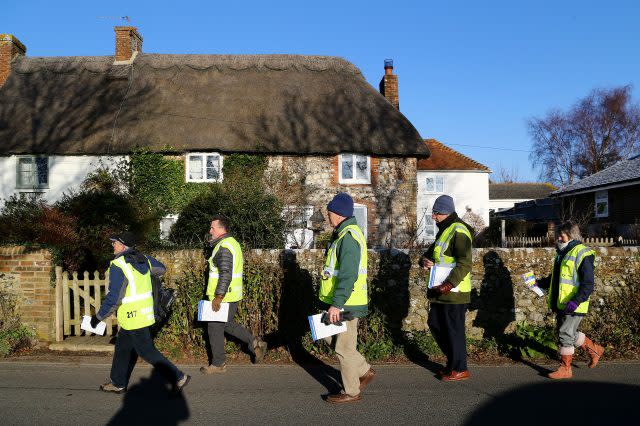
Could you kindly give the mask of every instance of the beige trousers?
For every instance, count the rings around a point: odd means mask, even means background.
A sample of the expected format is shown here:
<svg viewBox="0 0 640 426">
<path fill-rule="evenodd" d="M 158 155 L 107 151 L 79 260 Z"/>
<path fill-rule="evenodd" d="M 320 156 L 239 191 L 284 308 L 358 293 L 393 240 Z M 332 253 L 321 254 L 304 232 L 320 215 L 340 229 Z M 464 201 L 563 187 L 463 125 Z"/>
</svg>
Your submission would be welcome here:
<svg viewBox="0 0 640 426">
<path fill-rule="evenodd" d="M 360 393 L 360 379 L 371 367 L 363 356 L 357 350 L 357 339 L 358 317 L 350 321 L 346 321 L 347 327 L 347 331 L 324 339 L 330 345 L 335 341 L 335 351 L 339 360 L 344 392 L 349 395 L 354 396 Z"/>
</svg>

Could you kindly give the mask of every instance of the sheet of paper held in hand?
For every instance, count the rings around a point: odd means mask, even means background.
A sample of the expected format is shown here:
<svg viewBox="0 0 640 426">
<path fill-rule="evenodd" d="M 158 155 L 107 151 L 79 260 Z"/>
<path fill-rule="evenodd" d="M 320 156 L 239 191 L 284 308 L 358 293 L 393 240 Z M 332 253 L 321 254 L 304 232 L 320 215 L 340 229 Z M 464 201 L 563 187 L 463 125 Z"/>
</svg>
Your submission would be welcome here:
<svg viewBox="0 0 640 426">
<path fill-rule="evenodd" d="M 522 275 L 524 282 L 525 285 L 530 289 L 536 293 L 540 297 L 544 295 L 544 292 L 536 285 L 536 281 L 534 273 L 531 271 Z"/>
<path fill-rule="evenodd" d="M 102 321 L 94 328 L 90 326 L 91 318 L 92 317 L 84 315 L 81 324 L 81 330 L 85 330 L 85 331 L 100 335 L 104 335 L 106 330 L 106 323 Z"/>
<path fill-rule="evenodd" d="M 451 272 L 455 267 L 455 263 L 446 265 L 440 264 L 436 264 L 431 268 L 430 272 L 428 288 L 436 287 L 444 283 L 449 276 Z M 457 292 L 459 291 L 457 287 L 454 287 L 450 292 Z"/>
<path fill-rule="evenodd" d="M 224 302 L 220 304 L 220 309 L 215 313 L 212 308 L 211 301 L 207 300 L 201 300 L 198 304 L 198 321 L 226 322 L 228 321 L 229 307 L 229 303 Z"/>
<path fill-rule="evenodd" d="M 333 324 L 325 325 L 321 320 L 323 314 L 321 312 L 320 314 L 312 315 L 308 317 L 309 322 L 313 340 L 315 341 L 320 339 L 338 334 L 347 331 L 347 326 L 346 322 L 342 322 L 342 325 L 340 326 Z"/>
</svg>

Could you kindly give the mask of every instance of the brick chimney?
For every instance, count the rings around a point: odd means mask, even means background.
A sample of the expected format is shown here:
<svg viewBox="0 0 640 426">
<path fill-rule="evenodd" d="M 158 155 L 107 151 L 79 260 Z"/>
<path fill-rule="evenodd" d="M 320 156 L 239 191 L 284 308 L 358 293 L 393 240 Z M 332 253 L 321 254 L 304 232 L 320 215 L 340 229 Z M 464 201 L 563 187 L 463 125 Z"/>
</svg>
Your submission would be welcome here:
<svg viewBox="0 0 640 426">
<path fill-rule="evenodd" d="M 115 60 L 116 62 L 123 61 L 127 61 L 131 60 L 135 52 L 142 53 L 142 46 L 143 40 L 136 27 L 126 26 L 115 26 L 116 41 Z"/>
<path fill-rule="evenodd" d="M 14 58 L 19 55 L 25 55 L 26 51 L 26 47 L 14 36 L 10 34 L 0 34 L 0 86 L 1 88 L 9 76 Z"/>
<path fill-rule="evenodd" d="M 392 105 L 397 109 L 399 109 L 398 81 L 397 75 L 393 74 L 393 59 L 385 59 L 384 64 L 385 74 L 382 79 L 379 86 L 380 93 L 387 98 Z"/>
</svg>

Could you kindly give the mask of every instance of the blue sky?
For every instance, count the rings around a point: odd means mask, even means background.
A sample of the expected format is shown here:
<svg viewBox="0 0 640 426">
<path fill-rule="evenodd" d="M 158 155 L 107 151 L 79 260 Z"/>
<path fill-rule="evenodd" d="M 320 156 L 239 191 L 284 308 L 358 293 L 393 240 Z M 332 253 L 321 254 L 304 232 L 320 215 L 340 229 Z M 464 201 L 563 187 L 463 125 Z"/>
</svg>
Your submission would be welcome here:
<svg viewBox="0 0 640 426">
<path fill-rule="evenodd" d="M 640 1 L 549 1 L 545 0 L 493 1 L 325 1 L 317 2 L 291 1 L 196 1 L 164 2 L 157 1 L 61 2 L 23 0 L 4 3 L 0 17 L 0 33 L 13 33 L 24 43 L 32 56 L 109 55 L 114 51 L 113 25 L 123 24 L 117 17 L 127 15 L 143 35 L 145 52 L 234 54 L 271 53 L 313 54 L 343 56 L 360 68 L 368 81 L 376 88 L 383 73 L 383 59 L 392 58 L 399 78 L 400 108 L 425 138 L 435 138 L 494 169 L 517 169 L 520 180 L 537 180 L 537 172 L 531 168 L 527 151 L 531 145 L 526 126 L 527 118 L 542 115 L 554 107 L 566 108 L 593 88 L 632 84 L 635 99 L 640 101 Z M 463 145 L 492 147 L 501 149 L 476 148 Z"/>
</svg>

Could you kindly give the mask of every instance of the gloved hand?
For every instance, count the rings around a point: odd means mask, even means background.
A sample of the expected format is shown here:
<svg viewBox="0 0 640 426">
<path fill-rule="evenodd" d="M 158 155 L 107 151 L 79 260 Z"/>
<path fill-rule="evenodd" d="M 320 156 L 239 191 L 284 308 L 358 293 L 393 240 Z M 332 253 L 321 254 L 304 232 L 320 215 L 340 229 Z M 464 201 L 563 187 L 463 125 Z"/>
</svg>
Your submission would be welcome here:
<svg viewBox="0 0 640 426">
<path fill-rule="evenodd" d="M 211 302 L 212 304 L 212 308 L 214 312 L 218 312 L 221 306 L 222 301 L 224 298 L 224 296 L 222 295 L 218 295 L 216 294 L 214 298 Z"/>
<path fill-rule="evenodd" d="M 579 304 L 576 302 L 572 300 L 573 301 L 569 301 L 566 306 L 564 312 L 568 314 L 572 313 L 578 308 Z"/>
<path fill-rule="evenodd" d="M 427 290 L 427 297 L 431 299 L 432 298 L 436 298 L 440 296 L 448 293 L 452 290 L 454 286 L 449 282 L 445 282 L 445 283 Z"/>
<path fill-rule="evenodd" d="M 90 324 L 92 328 L 96 328 L 100 322 L 96 315 L 93 315 L 90 320 Z"/>
</svg>

